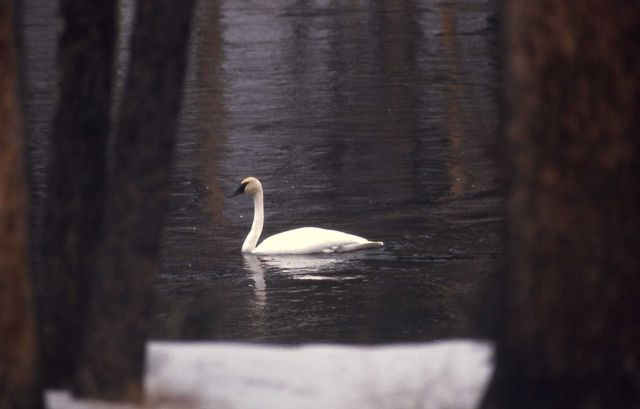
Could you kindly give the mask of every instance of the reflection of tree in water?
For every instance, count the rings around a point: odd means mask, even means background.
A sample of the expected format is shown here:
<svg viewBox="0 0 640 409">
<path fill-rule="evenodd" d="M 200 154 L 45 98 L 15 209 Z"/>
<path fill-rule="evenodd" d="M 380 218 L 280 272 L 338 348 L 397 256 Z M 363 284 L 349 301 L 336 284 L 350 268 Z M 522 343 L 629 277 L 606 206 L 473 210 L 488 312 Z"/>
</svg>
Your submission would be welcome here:
<svg viewBox="0 0 640 409">
<path fill-rule="evenodd" d="M 194 67 L 196 78 L 197 97 L 195 99 L 199 130 L 198 134 L 201 145 L 200 152 L 202 156 L 197 159 L 202 162 L 206 193 L 203 205 L 205 214 L 211 214 L 213 223 L 222 223 L 223 211 L 222 207 L 224 203 L 220 198 L 225 196 L 224 188 L 220 183 L 221 166 L 220 162 L 224 154 L 226 139 L 226 126 L 223 118 L 227 114 L 224 103 L 224 83 L 222 79 L 222 64 L 225 58 L 222 43 L 221 11 L 219 1 L 199 1 L 196 15 L 200 23 L 194 33 L 193 50 Z"/>
<path fill-rule="evenodd" d="M 457 36 L 457 27 L 458 9 L 456 5 L 446 4 L 441 4 L 440 9 L 442 17 L 442 48 L 445 64 L 450 80 L 448 84 L 448 89 L 445 93 L 446 104 L 444 121 L 448 135 L 450 147 L 450 153 L 448 163 L 449 178 L 451 186 L 450 192 L 454 197 L 459 196 L 468 191 L 467 180 L 467 171 L 463 168 L 462 153 L 463 123 L 468 122 L 468 118 L 463 111 L 461 105 L 464 91 L 460 72 L 462 64 Z"/>
</svg>

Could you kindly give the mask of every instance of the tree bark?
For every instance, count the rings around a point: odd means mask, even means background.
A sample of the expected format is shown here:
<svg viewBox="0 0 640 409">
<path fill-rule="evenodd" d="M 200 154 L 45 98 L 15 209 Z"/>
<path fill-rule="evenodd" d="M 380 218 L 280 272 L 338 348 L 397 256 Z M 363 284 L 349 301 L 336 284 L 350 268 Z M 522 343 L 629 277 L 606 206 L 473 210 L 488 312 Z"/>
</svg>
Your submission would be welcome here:
<svg viewBox="0 0 640 409">
<path fill-rule="evenodd" d="M 38 384 L 35 312 L 34 301 L 28 259 L 27 196 L 21 107 L 18 96 L 19 83 L 17 54 L 12 1 L 0 0 L 0 222 L 0 409 L 29 409 L 42 407 L 42 395 Z"/>
<path fill-rule="evenodd" d="M 48 193 L 46 198 L 43 240 L 43 275 L 38 278 L 43 378 L 45 385 L 53 387 L 68 387 L 72 384 L 84 333 L 84 323 L 90 295 L 90 284 L 94 273 L 92 265 L 101 231 L 105 193 L 106 157 L 109 128 L 115 34 L 115 2 L 111 0 L 92 2 L 61 0 L 60 12 L 64 27 L 59 40 L 58 63 L 59 79 L 59 100 L 54 120 L 50 169 L 47 184 Z"/>
<path fill-rule="evenodd" d="M 640 327 L 637 315 L 640 308 L 640 43 L 640 2 L 592 0 L 545 0 L 536 2 L 510 0 L 505 3 L 508 47 L 507 80 L 509 118 L 506 131 L 513 175 L 508 209 L 509 231 L 509 266 L 503 279 L 502 305 L 497 343 L 496 373 L 484 402 L 484 408 L 640 408 Z"/>
<path fill-rule="evenodd" d="M 139 400 L 142 395 L 142 379 L 144 364 L 145 342 L 148 337 L 155 275 L 159 267 L 159 253 L 161 228 L 168 197 L 168 176 L 175 139 L 181 94 L 186 64 L 186 55 L 193 0 L 177 2 L 170 0 L 140 0 L 137 6 L 132 42 L 131 58 L 118 125 L 112 169 L 110 173 L 105 213 L 104 238 L 100 248 L 88 319 L 87 338 L 76 386 L 78 394 L 110 399 Z"/>
</svg>

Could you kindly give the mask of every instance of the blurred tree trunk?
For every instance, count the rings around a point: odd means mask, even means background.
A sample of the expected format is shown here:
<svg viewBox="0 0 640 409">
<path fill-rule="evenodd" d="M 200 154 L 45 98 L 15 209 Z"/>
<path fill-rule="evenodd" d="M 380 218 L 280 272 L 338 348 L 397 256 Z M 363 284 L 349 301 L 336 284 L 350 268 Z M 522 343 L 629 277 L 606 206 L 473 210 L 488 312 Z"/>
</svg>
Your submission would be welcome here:
<svg viewBox="0 0 640 409">
<path fill-rule="evenodd" d="M 194 1 L 142 0 L 137 3 L 136 17 L 132 39 L 131 58 L 118 125 L 112 169 L 110 173 L 105 209 L 104 239 L 100 247 L 88 319 L 87 337 L 76 385 L 78 394 L 104 398 L 138 400 L 141 396 L 146 341 L 149 331 L 154 280 L 158 268 L 161 228 L 168 196 L 168 176 L 175 139 L 181 94 L 186 64 L 186 55 L 192 10 Z"/>
<path fill-rule="evenodd" d="M 115 31 L 115 0 L 91 2 L 61 0 L 60 13 L 64 27 L 59 40 L 58 60 L 59 84 L 59 99 L 54 121 L 50 167 L 48 180 L 43 239 L 43 276 L 38 278 L 43 382 L 45 386 L 68 387 L 73 381 L 84 331 L 83 326 L 90 295 L 89 286 L 93 276 L 92 265 L 101 231 L 105 190 L 106 156 L 109 128 Z"/>
<path fill-rule="evenodd" d="M 24 150 L 21 107 L 18 96 L 19 83 L 17 54 L 12 0 L 0 0 L 0 221 L 0 409 L 29 409 L 42 407 L 42 400 L 37 378 L 37 360 L 35 310 L 27 253 L 28 239 L 26 175 L 24 165 Z"/>
<path fill-rule="evenodd" d="M 496 372 L 484 403 L 484 408 L 639 408 L 640 404 L 640 200 L 640 2 L 589 0 L 545 0 L 537 2 L 510 0 L 506 2 L 508 56 L 507 87 L 510 113 L 507 134 L 513 173 L 509 209 L 509 267 L 503 281 L 502 306 L 498 336 Z"/>
</svg>

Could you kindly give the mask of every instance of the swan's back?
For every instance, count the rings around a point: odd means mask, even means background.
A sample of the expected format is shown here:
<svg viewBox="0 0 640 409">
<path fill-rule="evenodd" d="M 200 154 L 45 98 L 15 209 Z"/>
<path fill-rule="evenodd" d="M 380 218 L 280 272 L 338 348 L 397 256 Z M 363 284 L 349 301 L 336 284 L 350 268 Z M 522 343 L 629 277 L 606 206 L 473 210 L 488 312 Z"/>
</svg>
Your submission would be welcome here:
<svg viewBox="0 0 640 409">
<path fill-rule="evenodd" d="M 258 254 L 298 254 L 327 253 L 351 251 L 359 249 L 381 247 L 384 243 L 370 241 L 362 237 L 337 231 L 311 227 L 303 227 L 274 235 L 266 239 L 256 247 L 253 253 Z"/>
</svg>

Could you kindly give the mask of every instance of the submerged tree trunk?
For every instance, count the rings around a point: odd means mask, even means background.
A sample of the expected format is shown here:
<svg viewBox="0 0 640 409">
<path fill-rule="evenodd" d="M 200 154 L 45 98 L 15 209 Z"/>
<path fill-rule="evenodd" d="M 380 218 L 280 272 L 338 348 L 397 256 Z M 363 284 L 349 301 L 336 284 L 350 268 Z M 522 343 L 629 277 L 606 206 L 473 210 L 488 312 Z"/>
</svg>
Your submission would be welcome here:
<svg viewBox="0 0 640 409">
<path fill-rule="evenodd" d="M 28 239 L 26 174 L 24 164 L 24 144 L 21 108 L 18 96 L 18 64 L 12 4 L 11 0 L 0 0 L 0 409 L 30 409 L 42 407 L 42 401 L 37 378 L 37 358 L 34 299 L 28 265 Z"/>
<path fill-rule="evenodd" d="M 638 317 L 640 306 L 640 69 L 640 2 L 589 0 L 545 0 L 537 2 L 508 0 L 506 12 L 508 51 L 507 87 L 510 113 L 507 132 L 513 175 L 508 212 L 509 224 L 509 267 L 503 281 L 501 326 L 498 333 L 496 373 L 484 403 L 484 408 L 640 408 L 640 328 Z"/>
<path fill-rule="evenodd" d="M 101 243 L 88 320 L 86 347 L 84 351 L 77 381 L 77 390 L 80 394 L 111 399 L 140 399 L 142 392 L 145 344 L 149 331 L 154 279 L 159 266 L 159 251 L 161 228 L 168 196 L 168 175 L 173 150 L 186 63 L 186 55 L 191 14 L 194 1 L 142 0 L 138 2 L 132 41 L 131 59 L 120 113 L 105 210 L 104 239 Z"/>
<path fill-rule="evenodd" d="M 81 2 L 70 0 L 62 0 L 60 6 L 61 15 L 64 26 L 59 42 L 58 60 L 59 82 L 59 100 L 54 122 L 50 168 L 48 180 L 43 239 L 43 276 L 38 278 L 43 375 L 44 385 L 55 387 L 68 386 L 72 383 L 84 332 L 84 322 L 90 294 L 89 287 L 93 275 L 92 265 L 101 231 L 105 191 L 106 155 L 109 128 L 115 29 L 115 1 Z"/>
</svg>

